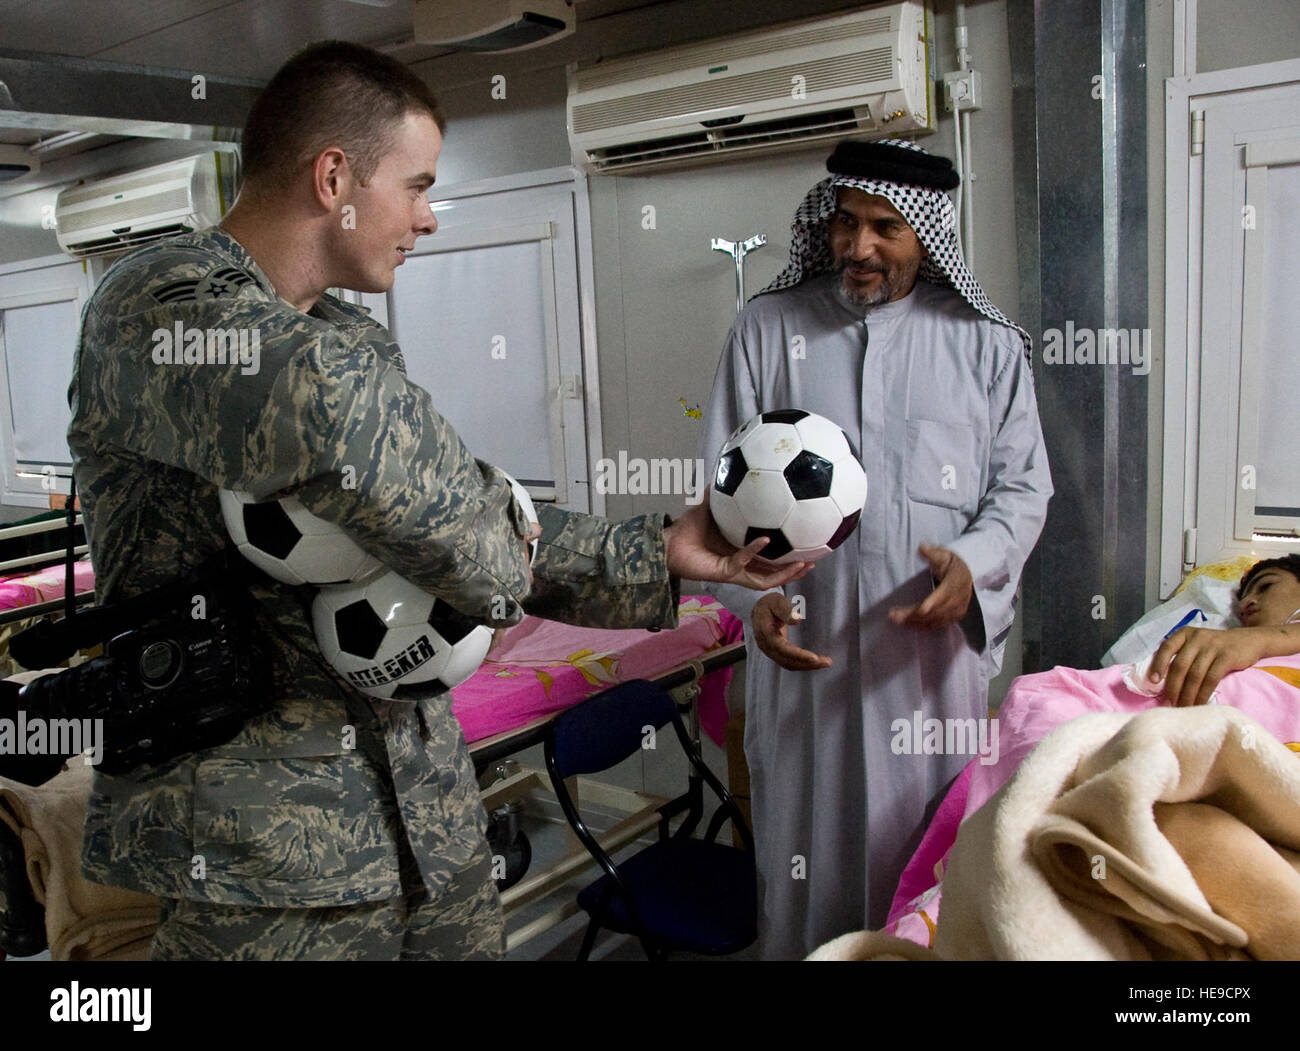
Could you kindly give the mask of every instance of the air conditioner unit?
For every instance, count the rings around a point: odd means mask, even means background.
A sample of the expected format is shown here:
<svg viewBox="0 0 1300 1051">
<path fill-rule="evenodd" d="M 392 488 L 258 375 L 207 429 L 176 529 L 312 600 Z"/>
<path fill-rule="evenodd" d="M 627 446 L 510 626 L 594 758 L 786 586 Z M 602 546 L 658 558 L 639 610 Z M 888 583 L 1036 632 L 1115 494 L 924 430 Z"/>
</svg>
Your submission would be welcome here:
<svg viewBox="0 0 1300 1051">
<path fill-rule="evenodd" d="M 797 148 L 822 139 L 887 137 L 935 130 L 927 61 L 927 20 L 922 3 L 902 2 L 830 17 L 796 22 L 736 36 L 569 68 L 568 127 L 574 162 L 589 171 L 614 173 L 782 148 Z"/>
<path fill-rule="evenodd" d="M 414 42 L 449 46 L 463 50 L 486 52 L 518 51 L 555 41 L 572 34 L 576 28 L 572 0 L 416 0 L 413 25 Z"/>
<path fill-rule="evenodd" d="M 150 242 L 215 225 L 226 211 L 220 185 L 218 155 L 210 152 L 92 181 L 64 189 L 57 197 L 55 211 L 57 240 L 63 251 L 79 259 L 137 247 Z"/>
</svg>

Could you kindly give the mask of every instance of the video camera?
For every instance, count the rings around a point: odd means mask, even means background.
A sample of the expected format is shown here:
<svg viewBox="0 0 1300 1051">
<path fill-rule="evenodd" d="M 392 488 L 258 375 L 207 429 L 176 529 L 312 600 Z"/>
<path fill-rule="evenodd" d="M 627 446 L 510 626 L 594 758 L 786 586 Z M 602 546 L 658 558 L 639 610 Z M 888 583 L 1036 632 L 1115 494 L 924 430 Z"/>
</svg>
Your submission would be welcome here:
<svg viewBox="0 0 1300 1051">
<path fill-rule="evenodd" d="M 274 702 L 269 655 L 254 632 L 254 604 L 240 572 L 225 555 L 193 580 L 170 585 L 114 605 L 70 614 L 58 623 L 42 622 L 12 639 L 9 652 L 26 668 L 44 668 L 62 663 L 78 650 L 107 642 L 105 654 L 68 670 L 34 680 L 7 697 L 0 694 L 0 719 L 21 710 L 24 720 L 103 720 L 103 770 L 113 775 L 227 742 L 239 732 L 247 719 L 268 711 Z M 30 784 L 42 784 L 61 770 L 64 755 L 0 755 L 0 774 Z"/>
</svg>

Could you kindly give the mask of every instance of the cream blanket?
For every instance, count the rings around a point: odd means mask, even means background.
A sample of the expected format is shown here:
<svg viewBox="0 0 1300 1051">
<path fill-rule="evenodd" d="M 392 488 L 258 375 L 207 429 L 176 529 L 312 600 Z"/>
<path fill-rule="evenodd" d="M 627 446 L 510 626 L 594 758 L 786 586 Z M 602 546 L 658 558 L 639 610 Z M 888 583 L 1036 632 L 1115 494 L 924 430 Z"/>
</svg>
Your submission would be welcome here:
<svg viewBox="0 0 1300 1051">
<path fill-rule="evenodd" d="M 24 847 L 28 874 L 36 899 L 45 906 L 47 937 L 52 960 L 146 960 L 158 920 L 158 899 L 129 890 L 102 886 L 86 880 L 81 873 L 81 846 L 86 807 L 91 788 L 92 768 L 76 757 L 56 777 L 36 788 L 0 777 L 0 819 L 17 832 Z"/>
<path fill-rule="evenodd" d="M 1156 708 L 1136 715 L 1094 714 L 1076 719 L 1047 735 L 989 802 L 962 824 L 944 881 L 944 902 L 931 953 L 876 932 L 847 935 L 819 949 L 811 958 L 1010 959 L 1300 959 L 1300 758 L 1250 717 L 1231 707 L 1210 706 L 1187 709 Z"/>
</svg>

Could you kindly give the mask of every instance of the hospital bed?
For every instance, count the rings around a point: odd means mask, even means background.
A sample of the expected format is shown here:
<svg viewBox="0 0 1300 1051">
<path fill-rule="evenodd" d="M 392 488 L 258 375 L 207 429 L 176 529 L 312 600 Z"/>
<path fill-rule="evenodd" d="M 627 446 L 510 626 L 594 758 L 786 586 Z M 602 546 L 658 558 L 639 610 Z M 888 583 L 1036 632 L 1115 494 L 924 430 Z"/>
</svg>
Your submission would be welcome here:
<svg viewBox="0 0 1300 1051">
<path fill-rule="evenodd" d="M 13 674 L 22 668 L 9 657 L 8 644 L 11 637 L 22 632 L 36 620 L 46 615 L 66 611 L 69 604 L 66 598 L 69 582 L 65 562 L 66 556 L 67 523 L 63 513 L 50 513 L 0 530 L 0 677 Z M 72 585 L 73 605 L 80 606 L 93 601 L 94 573 L 87 553 L 82 516 L 78 513 L 74 520 Z"/>
<path fill-rule="evenodd" d="M 993 793 L 1008 782 L 1048 733 L 1082 717 L 1112 712 L 1133 717 L 1163 707 L 1175 715 L 1197 709 L 1171 709 L 1134 689 L 1134 676 L 1166 636 L 1184 624 L 1212 628 L 1236 628 L 1234 600 L 1239 580 L 1256 559 L 1243 557 L 1194 569 L 1171 598 L 1157 605 L 1126 630 L 1105 654 L 1097 671 L 1061 669 L 1016 680 L 1005 707 L 1015 712 L 1004 720 L 999 758 L 989 767 L 974 757 L 945 793 L 916 851 L 902 873 L 884 933 L 931 948 L 941 919 L 945 879 L 960 827 L 1007 819 L 1004 812 L 989 819 L 986 807 L 1026 808 L 1023 796 L 1011 801 Z M 1261 734 L 1276 738 L 1293 752 L 1300 752 L 1300 657 L 1265 658 L 1252 668 L 1224 677 L 1205 709 L 1218 705 L 1236 709 L 1253 719 Z M 1150 808 L 1129 805 L 1124 795 L 1109 796 L 1109 810 L 1117 815 L 1150 813 Z M 971 915 L 986 899 L 965 894 L 960 903 L 965 914 L 955 931 L 967 931 Z M 1169 722 L 1170 738 L 1161 745 L 1167 757 L 1179 743 L 1178 734 L 1192 735 L 1193 728 Z M 989 911 L 1003 918 L 1016 915 L 1001 901 L 988 904 Z M 1122 828 L 1130 846 L 1138 840 L 1141 828 Z M 1123 782 L 1133 792 L 1143 787 L 1135 776 Z M 968 857 L 978 835 L 973 834 L 962 845 Z M 899 948 L 895 942 L 877 950 L 891 952 Z M 1222 788 L 1225 800 L 1239 789 Z M 1104 823 L 1090 818 L 1093 833 Z M 1202 798 L 1178 796 L 1180 802 Z M 1048 759 L 1038 758 L 1039 770 Z M 854 944 L 846 939 L 843 952 Z"/>
<path fill-rule="evenodd" d="M 632 678 L 654 679 L 667 688 L 682 685 L 690 679 L 690 662 L 711 654 L 710 665 L 696 674 L 728 667 L 743 657 L 743 647 L 734 646 L 743 636 L 743 624 L 715 600 L 706 596 L 683 596 L 679 604 L 679 626 L 671 631 L 611 630 L 576 627 L 529 617 L 510 629 L 501 644 L 468 681 L 453 689 L 452 707 L 479 767 L 540 742 L 550 717 L 596 693 Z M 704 683 L 700 716 L 707 731 L 717 740 L 726 717 L 724 697 L 726 678 L 720 677 Z M 721 647 L 727 647 L 725 657 L 714 653 Z"/>
</svg>

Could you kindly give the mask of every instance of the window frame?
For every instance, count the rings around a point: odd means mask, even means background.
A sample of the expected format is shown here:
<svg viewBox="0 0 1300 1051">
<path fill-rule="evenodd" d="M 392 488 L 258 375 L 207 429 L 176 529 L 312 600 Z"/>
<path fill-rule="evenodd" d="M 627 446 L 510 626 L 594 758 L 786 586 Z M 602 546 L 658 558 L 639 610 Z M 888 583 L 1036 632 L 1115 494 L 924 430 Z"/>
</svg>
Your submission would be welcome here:
<svg viewBox="0 0 1300 1051">
<path fill-rule="evenodd" d="M 93 289 L 91 273 L 85 263 L 62 254 L 57 254 L 0 265 L 0 282 L 11 287 L 0 295 L 0 312 L 17 307 L 73 302 L 79 330 L 82 313 Z M 0 503 L 11 506 L 48 509 L 50 496 L 57 492 L 67 496 L 70 489 L 71 455 L 69 451 L 66 465 L 58 463 L 55 476 L 19 470 L 16 455 L 8 363 L 8 350 L 2 325 L 0 328 L 0 391 L 4 396 L 0 401 Z M 64 391 L 72 378 L 70 373 L 62 379 Z M 80 275 L 71 269 L 80 263 Z"/>
</svg>

